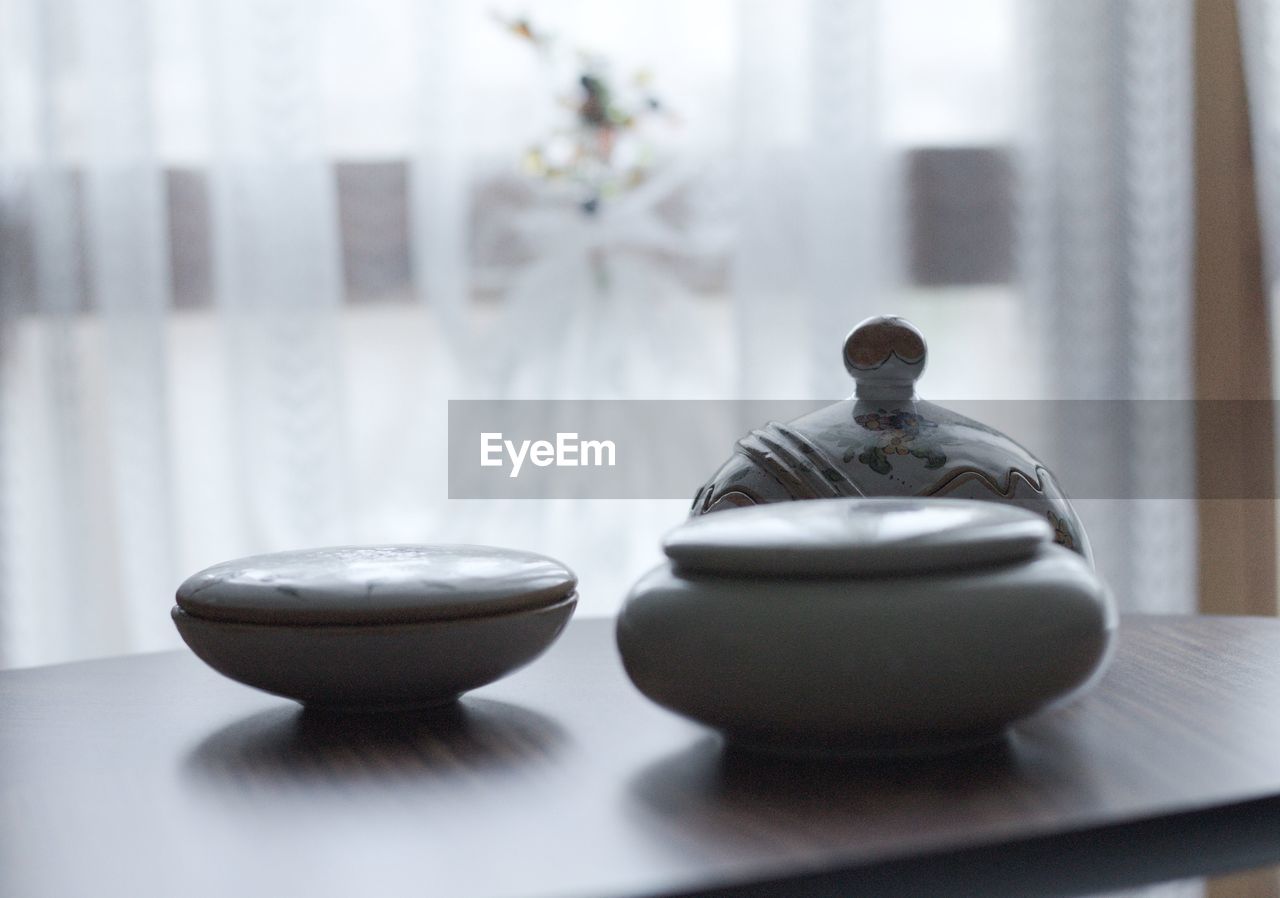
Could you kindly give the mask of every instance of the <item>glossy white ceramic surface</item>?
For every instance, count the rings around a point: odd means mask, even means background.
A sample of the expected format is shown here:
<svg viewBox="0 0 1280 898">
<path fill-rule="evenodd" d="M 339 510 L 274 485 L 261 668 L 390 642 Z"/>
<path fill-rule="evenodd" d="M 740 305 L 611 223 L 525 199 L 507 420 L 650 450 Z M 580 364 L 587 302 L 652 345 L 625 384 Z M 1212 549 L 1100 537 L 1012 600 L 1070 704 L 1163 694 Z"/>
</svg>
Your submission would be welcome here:
<svg viewBox="0 0 1280 898">
<path fill-rule="evenodd" d="M 532 661 L 552 644 L 572 616 L 578 598 L 575 593 L 548 606 L 474 618 L 373 625 L 315 625 L 309 626 L 235 623 L 197 618 L 175 607 L 171 614 L 184 641 L 206 664 L 235 681 L 318 708 L 352 711 L 398 710 L 447 704 L 467 691 L 487 684 Z"/>
<path fill-rule="evenodd" d="M 260 555 L 219 563 L 188 578 L 177 590 L 177 603 L 184 611 L 203 618 L 246 623 L 299 624 L 364 624 L 453 619 L 533 608 L 554 603 L 575 591 L 576 577 L 565 565 L 551 558 L 525 551 L 479 545 L 383 545 L 329 547 Z"/>
<path fill-rule="evenodd" d="M 945 750 L 996 737 L 1017 720 L 1081 691 L 1101 673 L 1108 658 L 1117 621 L 1112 600 L 1084 558 L 1048 543 L 1027 561 L 950 573 L 854 578 L 682 576 L 668 562 L 638 581 L 619 617 L 616 636 L 628 675 L 642 692 L 662 706 L 724 732 L 732 742 L 772 751 L 895 754 Z"/>
<path fill-rule="evenodd" d="M 511 672 L 543 652 L 561 632 L 577 605 L 576 576 L 560 562 L 530 552 L 474 545 L 393 545 L 315 549 L 258 556 L 221 563 L 192 576 L 180 586 L 172 616 L 182 638 L 201 659 L 233 680 L 314 706 L 355 710 L 376 710 L 438 705 Z"/>
<path fill-rule="evenodd" d="M 753 506 L 693 518 L 670 533 L 664 541 L 664 550 L 681 572 L 804 576 L 905 574 L 1012 562 L 1029 558 L 1054 535 L 1044 518 L 1014 506 L 969 500 L 872 498 L 868 499 L 834 499 Z"/>
</svg>

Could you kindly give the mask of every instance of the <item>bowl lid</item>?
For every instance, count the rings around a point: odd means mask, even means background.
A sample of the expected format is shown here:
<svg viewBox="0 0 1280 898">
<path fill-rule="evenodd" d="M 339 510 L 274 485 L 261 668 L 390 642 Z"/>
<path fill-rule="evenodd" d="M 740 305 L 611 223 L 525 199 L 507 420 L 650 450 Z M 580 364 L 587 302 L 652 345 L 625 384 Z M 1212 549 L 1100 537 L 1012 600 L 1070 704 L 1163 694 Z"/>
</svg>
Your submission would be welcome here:
<svg viewBox="0 0 1280 898">
<path fill-rule="evenodd" d="M 1084 527 L 1054 477 L 1041 461 L 1010 436 L 989 425 L 918 397 L 915 386 L 929 360 L 926 342 L 920 331 L 901 317 L 879 316 L 863 320 L 845 338 L 842 361 L 855 382 L 853 395 L 785 423 L 767 422 L 736 442 L 731 456 L 711 475 L 693 498 L 693 515 L 786 500 L 861 497 L 946 498 L 1007 502 L 1044 516 L 1056 530 L 1056 542 L 1092 560 Z"/>
<path fill-rule="evenodd" d="M 549 606 L 575 592 L 576 575 L 559 561 L 532 552 L 476 545 L 385 545 L 330 547 L 260 555 L 219 563 L 188 578 L 178 589 L 176 599 L 181 610 L 198 617 L 229 622 L 296 625 L 405 623 L 477 617 Z"/>
<path fill-rule="evenodd" d="M 692 518 L 665 537 L 664 550 L 680 572 L 728 575 L 783 576 L 871 576 L 911 574 L 1016 562 L 1030 557 L 1053 536 L 1048 523 L 1037 515 L 1012 505 L 986 501 L 921 498 L 854 498 L 783 502 L 724 510 Z"/>
</svg>

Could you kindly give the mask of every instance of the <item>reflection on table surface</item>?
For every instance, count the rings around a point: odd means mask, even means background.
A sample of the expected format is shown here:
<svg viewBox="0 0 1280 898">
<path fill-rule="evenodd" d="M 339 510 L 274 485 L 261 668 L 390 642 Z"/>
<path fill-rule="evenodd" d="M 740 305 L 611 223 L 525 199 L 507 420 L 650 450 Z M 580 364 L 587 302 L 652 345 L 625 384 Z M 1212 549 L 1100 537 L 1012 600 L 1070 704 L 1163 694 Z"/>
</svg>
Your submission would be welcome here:
<svg viewBox="0 0 1280 898">
<path fill-rule="evenodd" d="M 1202 898 L 1278 898 L 1280 894 L 1280 867 L 1270 866 L 1204 879 L 1199 878 L 1172 881 L 1139 888 L 1097 894 L 1091 898 Z"/>
</svg>

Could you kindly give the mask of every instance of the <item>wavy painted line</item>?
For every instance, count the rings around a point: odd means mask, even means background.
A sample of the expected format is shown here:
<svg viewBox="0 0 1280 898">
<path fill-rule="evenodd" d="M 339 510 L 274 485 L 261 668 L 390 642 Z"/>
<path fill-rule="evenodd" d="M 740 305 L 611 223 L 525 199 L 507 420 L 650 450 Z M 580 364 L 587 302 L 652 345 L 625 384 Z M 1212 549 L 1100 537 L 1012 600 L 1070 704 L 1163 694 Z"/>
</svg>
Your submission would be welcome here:
<svg viewBox="0 0 1280 898">
<path fill-rule="evenodd" d="M 917 495 L 926 496 L 937 496 L 953 490 L 966 483 L 976 480 L 998 495 L 1004 498 L 1012 498 L 1019 479 L 1038 493 L 1045 494 L 1042 476 L 1033 477 L 1018 469 L 1014 468 L 1009 470 L 1006 485 L 1002 487 L 989 474 L 975 468 L 961 468 L 949 473 L 947 477 Z"/>
</svg>

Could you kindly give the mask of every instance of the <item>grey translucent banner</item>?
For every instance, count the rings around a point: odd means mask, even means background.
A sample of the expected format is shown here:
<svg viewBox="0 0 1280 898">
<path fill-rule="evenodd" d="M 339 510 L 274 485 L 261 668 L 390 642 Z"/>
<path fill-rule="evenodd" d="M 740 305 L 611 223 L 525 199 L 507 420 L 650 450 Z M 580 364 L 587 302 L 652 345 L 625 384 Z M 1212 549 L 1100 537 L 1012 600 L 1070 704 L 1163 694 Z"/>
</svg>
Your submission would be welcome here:
<svg viewBox="0 0 1280 898">
<path fill-rule="evenodd" d="M 557 400 L 455 400 L 449 402 L 449 497 L 455 499 L 688 499 L 730 457 L 739 438 L 769 422 L 788 422 L 831 404 L 827 401 L 783 400 Z M 1070 496 L 1079 499 L 1270 499 L 1277 495 L 1272 470 L 1274 405 L 1269 401 L 1101 400 L 1021 401 L 947 401 L 945 408 L 1005 433 L 1046 464 Z M 1195 449 L 1197 438 L 1205 449 L 1197 467 Z"/>
</svg>

